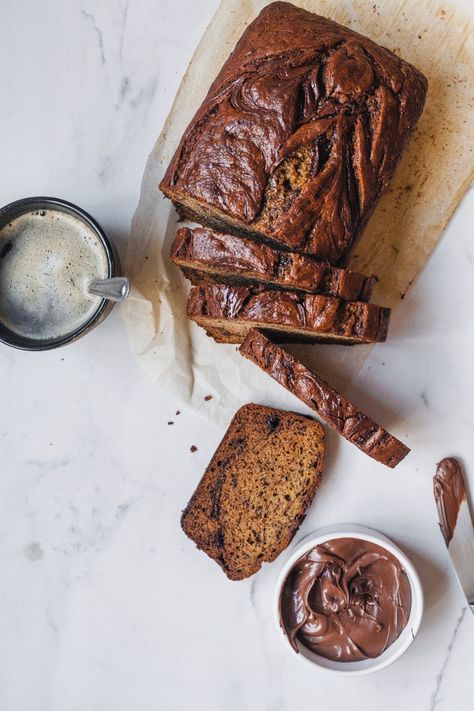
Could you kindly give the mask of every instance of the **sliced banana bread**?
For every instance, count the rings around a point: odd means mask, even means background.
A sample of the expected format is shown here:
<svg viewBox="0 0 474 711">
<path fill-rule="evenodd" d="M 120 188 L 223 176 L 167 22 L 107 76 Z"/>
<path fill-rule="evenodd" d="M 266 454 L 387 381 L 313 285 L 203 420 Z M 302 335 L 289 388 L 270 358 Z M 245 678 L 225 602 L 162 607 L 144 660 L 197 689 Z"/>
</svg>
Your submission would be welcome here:
<svg viewBox="0 0 474 711">
<path fill-rule="evenodd" d="M 315 420 L 298 414 L 249 403 L 238 410 L 193 495 L 182 515 L 181 524 L 186 535 L 219 564 L 230 579 L 239 580 L 250 576 L 260 569 L 262 562 L 271 562 L 288 546 L 301 523 L 319 485 L 324 461 L 323 429 Z"/>
<path fill-rule="evenodd" d="M 345 263 L 380 198 L 386 190 L 423 109 L 428 82 L 420 72 L 387 49 L 348 28 L 286 2 L 273 2 L 264 7 L 256 19 L 248 26 L 210 88 L 208 94 L 186 130 L 160 186 L 164 194 L 172 199 L 181 214 L 226 231 L 238 231 L 337 264 Z"/>
<path fill-rule="evenodd" d="M 410 451 L 408 447 L 391 435 L 370 418 L 355 407 L 343 396 L 334 391 L 326 382 L 299 362 L 291 355 L 271 341 L 262 333 L 256 330 L 251 330 L 239 349 L 241 354 L 253 362 L 317 413 L 321 419 L 372 458 L 391 468 L 395 467 Z"/>
<path fill-rule="evenodd" d="M 262 285 L 267 287 L 294 290 L 337 297 L 347 301 L 368 301 L 372 293 L 376 279 L 358 273 L 335 267 L 307 256 L 290 252 L 284 252 L 244 237 L 215 231 L 204 227 L 192 229 L 184 227 L 177 231 L 176 237 L 171 248 L 171 260 L 181 268 L 185 276 L 194 284 L 223 283 L 233 285 L 249 285 L 256 288 Z"/>
<path fill-rule="evenodd" d="M 256 292 L 247 287 L 212 285 L 192 288 L 188 299 L 187 316 L 206 329 L 218 342 L 241 343 L 251 328 L 259 328 L 274 334 L 278 341 L 336 342 L 345 344 L 370 343 L 385 340 L 389 323 L 390 309 L 362 302 L 347 302 L 331 297 L 280 290 L 264 290 Z"/>
</svg>

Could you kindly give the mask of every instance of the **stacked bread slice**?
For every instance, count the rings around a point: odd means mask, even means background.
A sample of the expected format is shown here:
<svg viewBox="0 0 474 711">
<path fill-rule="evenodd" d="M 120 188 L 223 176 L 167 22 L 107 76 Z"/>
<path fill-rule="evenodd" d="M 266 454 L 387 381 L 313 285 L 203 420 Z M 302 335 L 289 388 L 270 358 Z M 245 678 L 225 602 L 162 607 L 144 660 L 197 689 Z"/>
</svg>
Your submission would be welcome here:
<svg viewBox="0 0 474 711">
<path fill-rule="evenodd" d="M 178 265 L 194 285 L 189 294 L 187 316 L 204 328 L 217 342 L 241 343 L 250 328 L 257 327 L 274 336 L 280 341 L 344 343 L 349 345 L 359 343 L 375 343 L 386 339 L 390 310 L 368 302 L 376 279 L 316 260 L 307 255 L 282 251 L 240 235 L 218 232 L 209 228 L 198 227 L 194 229 L 180 228 L 171 248 L 171 260 Z"/>
<path fill-rule="evenodd" d="M 306 255 L 293 252 L 284 252 L 240 235 L 219 232 L 205 227 L 190 229 L 186 227 L 179 229 L 171 249 L 171 260 L 182 269 L 185 276 L 195 285 L 203 285 L 215 283 L 250 286 L 256 289 L 285 289 L 336 297 L 346 301 L 369 301 L 376 281 L 374 277 L 366 277 L 358 273 L 332 266 L 327 262 L 318 261 Z"/>
<path fill-rule="evenodd" d="M 241 343 L 240 352 L 317 413 L 320 419 L 372 458 L 393 469 L 409 452 L 408 448 L 353 405 L 317 375 L 276 344 L 288 341 L 351 344 L 380 342 L 386 339 L 390 310 L 368 302 L 376 279 L 316 260 L 308 255 L 283 251 L 244 236 L 216 231 L 208 227 L 181 227 L 171 247 L 171 259 L 193 284 L 188 299 L 187 316 L 203 327 L 217 343 Z"/>
</svg>

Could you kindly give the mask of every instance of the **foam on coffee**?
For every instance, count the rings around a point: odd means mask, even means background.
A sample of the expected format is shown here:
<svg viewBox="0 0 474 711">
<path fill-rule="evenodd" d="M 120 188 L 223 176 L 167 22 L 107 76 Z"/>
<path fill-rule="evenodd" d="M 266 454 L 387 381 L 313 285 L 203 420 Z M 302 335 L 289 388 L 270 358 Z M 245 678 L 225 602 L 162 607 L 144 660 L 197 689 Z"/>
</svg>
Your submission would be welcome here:
<svg viewBox="0 0 474 711">
<path fill-rule="evenodd" d="M 19 335 L 35 339 L 57 339 L 71 334 L 87 322 L 97 310 L 102 299 L 87 292 L 90 280 L 108 278 L 108 263 L 105 248 L 93 229 L 76 216 L 62 211 L 44 209 L 22 214 L 3 227 L 0 233 L 0 321 L 9 329 Z"/>
</svg>

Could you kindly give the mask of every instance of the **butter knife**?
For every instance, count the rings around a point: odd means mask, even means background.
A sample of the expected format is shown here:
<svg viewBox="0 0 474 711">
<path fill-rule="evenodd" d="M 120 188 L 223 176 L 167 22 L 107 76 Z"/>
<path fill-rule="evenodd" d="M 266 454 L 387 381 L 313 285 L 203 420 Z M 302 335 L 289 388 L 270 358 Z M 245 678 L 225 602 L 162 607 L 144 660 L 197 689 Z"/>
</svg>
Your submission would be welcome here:
<svg viewBox="0 0 474 711">
<path fill-rule="evenodd" d="M 445 458 L 437 466 L 437 471 L 433 482 L 434 494 L 437 507 L 441 531 L 443 535 L 460 584 L 467 599 L 470 610 L 474 615 L 474 528 L 461 469 L 456 459 L 452 458 Z"/>
</svg>

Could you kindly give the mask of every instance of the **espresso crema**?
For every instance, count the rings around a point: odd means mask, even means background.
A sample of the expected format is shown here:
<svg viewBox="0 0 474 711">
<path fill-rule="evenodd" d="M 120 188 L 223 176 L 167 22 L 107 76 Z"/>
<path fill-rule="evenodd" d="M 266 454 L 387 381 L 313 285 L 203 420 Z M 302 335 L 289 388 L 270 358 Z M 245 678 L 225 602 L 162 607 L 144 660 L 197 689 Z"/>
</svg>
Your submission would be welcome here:
<svg viewBox="0 0 474 711">
<path fill-rule="evenodd" d="M 63 338 L 77 331 L 91 319 L 101 304 L 102 298 L 88 293 L 88 286 L 93 279 L 103 279 L 109 276 L 107 254 L 103 244 L 92 228 L 84 221 L 72 214 L 54 209 L 41 209 L 27 212 L 16 217 L 2 228 L 0 235 L 0 321 L 11 331 L 26 338 L 42 340 Z"/>
</svg>

